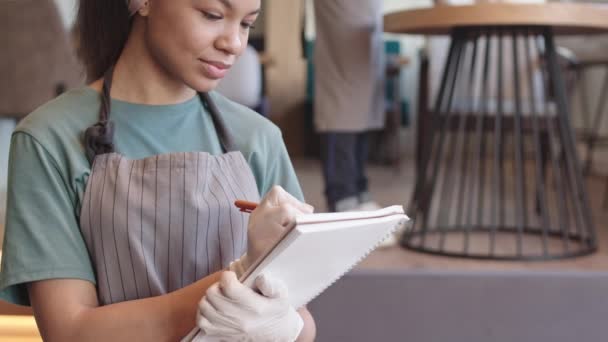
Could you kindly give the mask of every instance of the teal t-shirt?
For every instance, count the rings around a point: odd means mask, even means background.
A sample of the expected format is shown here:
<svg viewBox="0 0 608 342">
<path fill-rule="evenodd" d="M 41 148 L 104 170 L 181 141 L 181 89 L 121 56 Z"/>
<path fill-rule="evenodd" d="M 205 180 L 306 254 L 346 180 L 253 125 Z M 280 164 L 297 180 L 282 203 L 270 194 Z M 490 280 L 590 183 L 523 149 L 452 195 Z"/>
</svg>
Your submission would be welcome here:
<svg viewBox="0 0 608 342">
<path fill-rule="evenodd" d="M 12 136 L 10 152 L 5 233 L 0 274 L 0 299 L 27 306 L 29 302 L 25 284 L 32 281 L 57 278 L 76 278 L 95 282 L 94 270 L 79 227 L 80 207 L 91 167 L 86 157 L 82 140 L 84 130 L 98 121 L 100 94 L 87 86 L 66 93 L 36 110 L 21 121 Z M 185 102 L 173 105 L 144 105 L 112 100 L 110 117 L 115 126 L 114 141 L 116 151 L 132 159 L 139 159 L 154 155 L 175 152 L 202 151 L 217 155 L 223 153 L 210 114 L 205 110 L 199 96 Z M 237 149 L 241 151 L 249 164 L 255 177 L 260 195 L 264 195 L 273 185 L 280 185 L 297 198 L 304 199 L 278 127 L 257 113 L 231 101 L 217 93 L 210 93 L 233 137 Z"/>
</svg>

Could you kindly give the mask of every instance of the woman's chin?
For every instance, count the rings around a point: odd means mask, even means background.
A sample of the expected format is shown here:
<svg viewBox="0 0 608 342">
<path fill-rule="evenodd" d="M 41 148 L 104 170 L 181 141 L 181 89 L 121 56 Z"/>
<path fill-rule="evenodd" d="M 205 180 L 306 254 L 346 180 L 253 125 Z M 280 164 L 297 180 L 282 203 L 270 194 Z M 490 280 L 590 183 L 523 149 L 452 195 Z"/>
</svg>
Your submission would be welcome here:
<svg viewBox="0 0 608 342">
<path fill-rule="evenodd" d="M 221 80 L 222 79 L 211 79 L 204 77 L 199 77 L 191 83 L 191 87 L 198 92 L 204 93 L 207 92 L 214 90 L 218 85 Z"/>
</svg>

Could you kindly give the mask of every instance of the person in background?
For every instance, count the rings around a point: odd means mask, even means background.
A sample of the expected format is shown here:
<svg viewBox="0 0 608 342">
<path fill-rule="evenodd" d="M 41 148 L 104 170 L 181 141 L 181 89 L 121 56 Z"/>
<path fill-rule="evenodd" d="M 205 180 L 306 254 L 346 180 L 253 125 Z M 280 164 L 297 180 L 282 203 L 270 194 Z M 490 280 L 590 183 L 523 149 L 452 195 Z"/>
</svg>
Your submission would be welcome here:
<svg viewBox="0 0 608 342">
<path fill-rule="evenodd" d="M 315 126 L 321 137 L 321 153 L 325 186 L 325 194 L 329 211 L 374 210 L 380 207 L 372 199 L 369 191 L 365 168 L 368 155 L 368 131 L 382 129 L 385 121 L 384 87 L 385 83 L 385 56 L 382 35 L 382 0 L 339 0 L 327 1 L 319 0 L 314 2 L 316 33 L 314 56 L 315 73 L 314 98 L 314 120 Z"/>
<path fill-rule="evenodd" d="M 291 308 L 281 280 L 265 276 L 257 279 L 257 291 L 241 284 L 237 278 L 271 245 L 298 213 L 311 213 L 313 208 L 306 204 L 278 128 L 258 114 L 212 91 L 247 45 L 248 34 L 260 11 L 260 0 L 81 0 L 78 15 L 79 50 L 92 84 L 69 91 L 25 117 L 12 135 L 10 152 L 6 228 L 0 277 L 0 298 L 13 303 L 32 306 L 41 335 L 45 341 L 177 341 L 197 326 L 213 340 L 313 341 L 315 334 L 314 320 L 305 308 Z M 259 207 L 248 217 L 233 206 L 237 198 L 257 201 L 262 197 Z"/>
<path fill-rule="evenodd" d="M 252 46 L 247 46 L 243 53 L 232 67 L 230 72 L 226 76 L 218 85 L 216 91 L 233 101 L 255 110 L 257 108 L 261 107 L 262 97 L 262 69 L 259 54 Z"/>
</svg>

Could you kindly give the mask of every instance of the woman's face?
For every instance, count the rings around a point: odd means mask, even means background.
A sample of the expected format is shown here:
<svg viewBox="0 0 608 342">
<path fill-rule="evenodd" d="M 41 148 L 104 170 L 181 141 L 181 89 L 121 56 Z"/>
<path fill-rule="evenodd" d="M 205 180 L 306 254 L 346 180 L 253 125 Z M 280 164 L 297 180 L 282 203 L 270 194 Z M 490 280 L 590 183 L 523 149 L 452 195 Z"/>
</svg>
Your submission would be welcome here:
<svg viewBox="0 0 608 342">
<path fill-rule="evenodd" d="M 171 77 L 200 92 L 212 90 L 226 74 L 237 58 L 246 47 L 250 29 L 257 17 L 260 9 L 260 0 L 149 0 L 145 38 L 145 43 L 156 62 Z"/>
</svg>

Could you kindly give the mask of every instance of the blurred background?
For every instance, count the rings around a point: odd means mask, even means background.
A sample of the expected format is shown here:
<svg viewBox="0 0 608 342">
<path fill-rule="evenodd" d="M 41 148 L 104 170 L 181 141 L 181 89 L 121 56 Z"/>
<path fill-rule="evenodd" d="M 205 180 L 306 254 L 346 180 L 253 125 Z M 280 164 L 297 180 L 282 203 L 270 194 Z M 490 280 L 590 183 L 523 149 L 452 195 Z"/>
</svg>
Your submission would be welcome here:
<svg viewBox="0 0 608 342">
<path fill-rule="evenodd" d="M 608 330 L 602 323 L 608 315 L 608 255 L 607 249 L 608 201 L 608 118 L 608 109 L 604 101 L 608 96 L 608 34 L 556 36 L 556 52 L 565 86 L 568 111 L 573 127 L 576 151 L 592 225 L 584 225 L 595 235 L 591 252 L 576 256 L 532 261 L 517 255 L 508 261 L 482 258 L 453 257 L 418 251 L 404 243 L 376 250 L 355 269 L 312 303 L 310 308 L 319 325 L 318 341 L 441 341 L 598 341 L 607 339 Z M 319 154 L 319 137 L 313 126 L 315 20 L 312 0 L 262 0 L 263 11 L 250 37 L 250 47 L 217 90 L 230 98 L 254 109 L 280 127 L 307 201 L 319 211 L 326 211 Z M 83 70 L 75 55 L 73 24 L 78 0 L 0 0 L 0 181 L 0 240 L 3 235 L 7 167 L 10 136 L 18 121 L 38 106 L 67 90 L 84 84 Z M 387 111 L 385 129 L 372 132 L 369 168 L 370 190 L 380 205 L 400 204 L 418 214 L 411 206 L 420 163 L 424 136 L 419 121 L 432 111 L 440 89 L 445 61 L 449 54 L 451 36 L 385 32 L 383 39 L 388 62 L 385 95 Z M 29 309 L 0 302 L 0 341 L 40 341 Z M 386 14 L 433 7 L 467 5 L 475 1 L 384 0 L 382 11 Z M 516 93 L 507 91 L 501 97 L 493 86 L 488 95 L 487 106 L 495 108 L 499 97 L 507 111 L 517 105 Z M 532 71 L 509 63 L 504 73 L 511 81 L 516 73 L 526 78 Z M 540 91 L 543 76 L 539 71 L 522 92 L 534 94 Z M 608 1 L 549 1 L 553 3 L 592 3 L 599 7 L 608 6 Z M 549 4 L 545 1 L 520 0 L 503 2 Z M 582 198 L 571 191 L 573 207 Z M 501 53 L 509 59 L 514 53 L 508 48 Z M 462 94 L 459 102 L 476 97 Z M 454 200 L 445 205 L 458 206 L 461 201 Z M 549 95 L 545 101 L 560 104 Z M 489 55 L 498 57 L 498 50 L 492 50 Z M 506 201 L 516 205 L 518 197 Z M 548 213 L 559 217 L 559 210 Z M 519 212 L 513 210 L 514 223 Z"/>
</svg>

